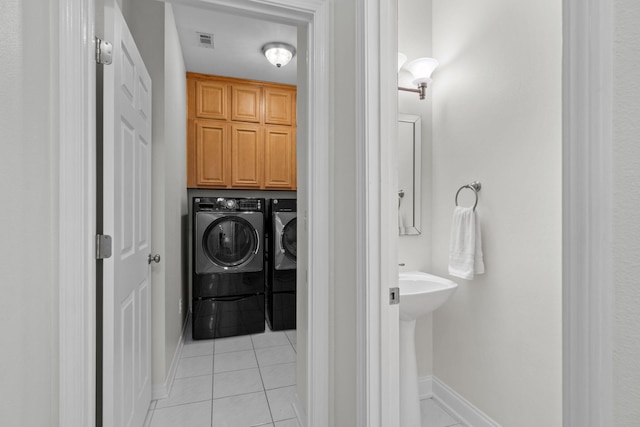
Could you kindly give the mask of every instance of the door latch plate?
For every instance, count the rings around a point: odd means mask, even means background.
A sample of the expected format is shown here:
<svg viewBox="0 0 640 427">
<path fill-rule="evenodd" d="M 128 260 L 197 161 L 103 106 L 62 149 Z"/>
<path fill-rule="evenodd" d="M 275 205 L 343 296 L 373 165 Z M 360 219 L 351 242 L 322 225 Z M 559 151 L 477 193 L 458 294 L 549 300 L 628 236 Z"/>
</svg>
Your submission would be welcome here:
<svg viewBox="0 0 640 427">
<path fill-rule="evenodd" d="M 395 305 L 400 303 L 400 294 L 399 289 L 398 287 L 394 287 L 389 289 L 389 301 L 390 305 Z"/>
</svg>

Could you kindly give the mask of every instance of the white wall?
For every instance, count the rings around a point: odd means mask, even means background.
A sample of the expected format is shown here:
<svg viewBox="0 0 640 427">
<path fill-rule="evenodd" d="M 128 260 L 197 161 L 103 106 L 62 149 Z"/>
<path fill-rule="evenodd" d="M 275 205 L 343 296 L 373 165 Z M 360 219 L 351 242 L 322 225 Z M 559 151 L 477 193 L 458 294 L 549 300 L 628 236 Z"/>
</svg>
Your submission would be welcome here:
<svg viewBox="0 0 640 427">
<path fill-rule="evenodd" d="M 433 86 L 433 272 L 447 277 L 448 249 L 454 195 L 460 186 L 476 180 L 483 183 L 477 211 L 482 225 L 486 273 L 472 281 L 456 279 L 460 286 L 450 301 L 434 314 L 434 374 L 501 425 L 525 427 L 558 426 L 562 424 L 561 247 L 561 45 L 562 3 L 554 0 L 529 1 L 493 0 L 474 2 L 463 0 L 433 0 L 433 55 L 442 62 Z M 471 200 L 461 198 L 462 204 L 469 205 Z"/>
<path fill-rule="evenodd" d="M 615 0 L 614 5 L 614 21 L 615 25 L 613 58 L 614 76 L 614 87 L 613 200 L 613 266 L 615 285 L 614 362 L 614 408 L 615 426 L 640 426 L 640 333 L 640 229 L 640 193 L 638 185 L 640 181 L 640 125 L 640 84 L 637 77 L 640 72 L 640 29 L 637 24 L 640 20 L 640 4 L 635 0 Z"/>
<path fill-rule="evenodd" d="M 0 128 L 0 286 L 2 293 L 0 300 L 0 330 L 3 345 L 0 354 L 0 424 L 8 426 L 56 426 L 58 422 L 58 369 L 59 365 L 58 324 L 58 208 L 58 111 L 57 1 L 43 0 L 3 0 L 0 5 Z"/>
<path fill-rule="evenodd" d="M 307 398 L 308 357 L 307 348 L 308 343 L 309 313 L 308 307 L 309 289 L 307 278 L 308 261 L 309 257 L 308 248 L 308 237 L 306 221 L 297 221 L 297 247 L 299 252 L 297 257 L 296 284 L 296 302 L 297 306 L 296 313 L 296 383 L 298 400 L 307 412 L 306 404 Z M 308 215 L 306 208 L 308 201 L 308 189 L 309 185 L 304 165 L 308 158 L 310 150 L 308 140 L 305 136 L 309 134 L 309 124 L 305 117 L 309 117 L 307 106 L 310 101 L 307 95 L 309 86 L 308 77 L 308 65 L 306 61 L 297 61 L 297 123 L 296 152 L 298 169 L 297 174 L 297 181 L 298 190 L 296 194 L 299 217 L 306 219 Z M 299 29 L 297 33 L 297 53 L 302 57 L 306 57 L 309 40 L 307 32 Z"/>
<path fill-rule="evenodd" d="M 421 161 L 422 169 L 421 184 L 422 194 L 421 235 L 400 235 L 398 243 L 398 262 L 406 264 L 399 271 L 431 271 L 432 240 L 431 219 L 432 193 L 432 95 L 432 91 L 429 87 L 426 100 L 420 100 L 416 93 L 398 91 L 398 113 L 420 115 L 422 119 L 421 135 L 422 139 Z M 419 57 L 432 57 L 432 33 L 431 28 L 432 0 L 398 0 L 398 51 L 408 56 L 407 63 Z M 416 324 L 416 350 L 419 376 L 432 375 L 432 315 L 419 318 Z M 412 87 L 410 73 L 403 70 L 399 76 L 399 83 L 404 87 Z M 435 72 L 433 78 L 438 79 Z"/>
<path fill-rule="evenodd" d="M 330 350 L 330 418 L 335 426 L 356 426 L 356 366 L 364 361 L 356 361 L 356 299 L 355 284 L 356 276 L 354 258 L 356 253 L 355 168 L 356 163 L 355 150 L 355 1 L 334 1 L 332 5 L 332 47 L 330 51 L 330 83 L 331 87 L 330 106 L 331 118 L 330 191 L 329 200 L 331 205 L 330 236 L 331 269 L 330 274 Z"/>
<path fill-rule="evenodd" d="M 165 7 L 165 80 L 164 84 L 165 98 L 165 138 L 164 175 L 165 181 L 165 246 L 163 261 L 165 265 L 165 356 L 168 370 L 174 354 L 188 310 L 188 233 L 188 208 L 186 184 L 186 70 L 173 12 L 173 6 L 167 3 Z"/>
</svg>

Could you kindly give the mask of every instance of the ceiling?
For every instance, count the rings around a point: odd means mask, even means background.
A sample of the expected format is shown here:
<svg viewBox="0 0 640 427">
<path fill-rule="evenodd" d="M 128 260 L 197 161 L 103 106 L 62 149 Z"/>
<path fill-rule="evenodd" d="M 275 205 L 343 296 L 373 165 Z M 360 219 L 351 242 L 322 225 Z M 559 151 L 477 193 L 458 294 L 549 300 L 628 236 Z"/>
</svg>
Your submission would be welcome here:
<svg viewBox="0 0 640 427">
<path fill-rule="evenodd" d="M 179 37 L 187 71 L 225 76 L 295 85 L 297 80 L 297 55 L 284 67 L 278 68 L 270 64 L 266 59 L 261 49 L 264 44 L 271 42 L 285 42 L 297 48 L 297 30 L 295 26 L 255 19 L 213 10 L 178 4 L 174 4 L 173 8 Z M 200 43 L 199 32 L 213 35 L 213 48 L 203 47 Z"/>
</svg>

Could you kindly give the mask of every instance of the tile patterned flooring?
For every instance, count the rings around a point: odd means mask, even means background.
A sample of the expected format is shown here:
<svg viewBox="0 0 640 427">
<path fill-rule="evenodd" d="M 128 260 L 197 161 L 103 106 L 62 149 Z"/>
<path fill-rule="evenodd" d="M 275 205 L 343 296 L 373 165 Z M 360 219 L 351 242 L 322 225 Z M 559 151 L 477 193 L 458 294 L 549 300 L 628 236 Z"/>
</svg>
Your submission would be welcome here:
<svg viewBox="0 0 640 427">
<path fill-rule="evenodd" d="M 266 333 L 212 340 L 195 341 L 191 339 L 189 326 L 189 334 L 186 338 L 170 396 L 151 403 L 145 426 L 152 427 L 300 427 L 292 407 L 295 396 L 296 331 L 272 332 L 267 329 Z M 422 427 L 466 427 L 445 411 L 432 399 L 421 400 Z"/>
<path fill-rule="evenodd" d="M 253 426 L 276 427 L 299 427 L 292 406 L 295 396 L 295 384 L 296 336 L 295 331 L 273 332 L 268 329 L 266 333 L 211 340 L 193 341 L 190 336 L 186 338 L 172 389 L 168 398 L 152 402 L 146 424 L 152 427 L 246 427 Z"/>
<path fill-rule="evenodd" d="M 467 427 L 461 423 L 448 413 L 433 399 L 425 399 L 420 401 L 421 411 L 421 427 Z"/>
</svg>

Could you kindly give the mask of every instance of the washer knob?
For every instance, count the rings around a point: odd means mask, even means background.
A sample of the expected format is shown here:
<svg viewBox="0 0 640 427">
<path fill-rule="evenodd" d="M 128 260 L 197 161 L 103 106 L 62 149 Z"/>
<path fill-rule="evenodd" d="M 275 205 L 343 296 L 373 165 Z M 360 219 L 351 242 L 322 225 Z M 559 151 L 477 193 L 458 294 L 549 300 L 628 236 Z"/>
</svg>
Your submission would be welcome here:
<svg viewBox="0 0 640 427">
<path fill-rule="evenodd" d="M 236 206 L 236 201 L 232 199 L 227 199 L 226 202 L 226 208 L 229 209 L 234 209 Z"/>
</svg>

